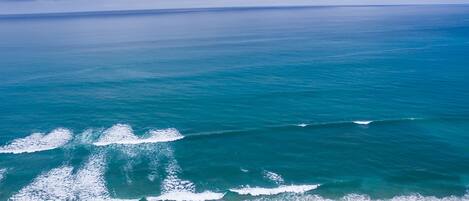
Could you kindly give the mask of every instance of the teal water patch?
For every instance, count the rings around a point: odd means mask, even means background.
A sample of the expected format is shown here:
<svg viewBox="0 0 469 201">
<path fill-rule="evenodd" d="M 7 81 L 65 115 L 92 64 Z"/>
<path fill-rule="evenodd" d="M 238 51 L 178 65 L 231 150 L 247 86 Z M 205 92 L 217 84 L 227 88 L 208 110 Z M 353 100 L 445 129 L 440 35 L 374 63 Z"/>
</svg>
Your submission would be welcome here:
<svg viewBox="0 0 469 201">
<path fill-rule="evenodd" d="M 330 7 L 204 10 L 199 12 L 155 13 L 117 15 L 59 16 L 0 18 L 0 100 L 0 200 L 140 200 L 412 200 L 468 200 L 469 172 L 469 90 L 467 53 L 469 49 L 469 6 L 439 6 L 345 7 Z"/>
</svg>

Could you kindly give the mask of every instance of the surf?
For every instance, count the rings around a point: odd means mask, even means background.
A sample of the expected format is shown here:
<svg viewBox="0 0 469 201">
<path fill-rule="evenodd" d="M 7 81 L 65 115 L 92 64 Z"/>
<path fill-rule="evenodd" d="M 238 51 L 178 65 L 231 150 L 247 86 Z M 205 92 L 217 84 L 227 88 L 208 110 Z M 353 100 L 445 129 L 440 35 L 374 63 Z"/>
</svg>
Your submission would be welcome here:
<svg viewBox="0 0 469 201">
<path fill-rule="evenodd" d="M 40 175 L 28 185 L 24 187 L 16 194 L 9 199 L 13 201 L 34 200 L 109 200 L 110 196 L 105 184 L 104 176 L 105 166 L 105 156 L 101 153 L 91 155 L 83 166 L 74 173 L 74 167 L 67 165 L 52 169 L 49 171 Z"/>
<path fill-rule="evenodd" d="M 231 192 L 234 192 L 240 195 L 249 195 L 253 196 L 268 195 L 275 195 L 283 193 L 302 193 L 313 190 L 319 187 L 321 185 L 317 184 L 315 185 L 284 185 L 272 188 L 256 187 L 250 187 L 248 186 L 240 188 L 234 189 L 230 189 Z"/>
<path fill-rule="evenodd" d="M 373 122 L 374 121 L 353 121 L 353 123 L 361 125 L 367 125 Z"/>
<path fill-rule="evenodd" d="M 209 191 L 206 191 L 198 193 L 183 191 L 179 191 L 181 192 L 174 192 L 166 193 L 162 195 L 155 197 L 147 197 L 145 198 L 149 201 L 168 200 L 184 201 L 187 200 L 196 201 L 215 200 L 219 200 L 223 198 L 225 194 L 221 193 L 217 193 Z"/>
<path fill-rule="evenodd" d="M 390 198 L 382 199 L 372 199 L 369 195 L 363 194 L 358 194 L 352 193 L 335 199 L 331 198 L 324 197 L 316 194 L 286 194 L 267 198 L 263 197 L 250 200 L 257 201 L 276 201 L 293 200 L 316 201 L 465 201 L 469 200 L 469 192 L 462 196 L 453 196 L 455 195 L 443 197 L 429 196 L 425 196 L 417 193 L 408 195 L 403 195 L 395 196 Z"/>
<path fill-rule="evenodd" d="M 97 141 L 93 143 L 93 145 L 100 146 L 106 146 L 114 144 L 129 145 L 134 145 L 138 144 L 149 143 L 170 142 L 182 139 L 184 137 L 177 129 L 173 128 L 164 129 L 156 130 L 151 130 L 147 132 L 145 136 L 139 136 L 135 135 L 133 129 L 129 125 L 125 124 L 117 124 L 104 131 Z"/>
<path fill-rule="evenodd" d="M 224 193 L 218 193 L 210 191 L 196 192 L 196 187 L 194 183 L 188 180 L 181 179 L 178 175 L 181 171 L 181 167 L 179 165 L 177 161 L 172 154 L 172 150 L 169 157 L 169 161 L 166 168 L 166 172 L 167 176 L 162 182 L 161 189 L 162 195 L 155 197 L 147 197 L 147 200 L 175 200 L 179 201 L 186 200 L 193 200 L 197 201 L 210 200 L 217 200 L 223 198 Z"/>
<path fill-rule="evenodd" d="M 63 146 L 69 142 L 72 138 L 72 133 L 70 130 L 63 128 L 58 128 L 47 134 L 41 133 L 34 133 L 26 137 L 13 140 L 11 143 L 0 147 L 0 153 L 8 153 L 17 154 L 26 153 L 30 153 L 49 150 L 55 149 Z"/>
</svg>

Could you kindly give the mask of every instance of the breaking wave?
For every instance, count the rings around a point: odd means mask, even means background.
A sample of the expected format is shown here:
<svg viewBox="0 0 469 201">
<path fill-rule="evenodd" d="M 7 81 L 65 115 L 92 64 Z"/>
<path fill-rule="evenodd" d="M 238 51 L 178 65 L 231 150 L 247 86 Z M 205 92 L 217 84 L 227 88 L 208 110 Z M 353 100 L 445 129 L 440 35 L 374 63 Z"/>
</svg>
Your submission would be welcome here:
<svg viewBox="0 0 469 201">
<path fill-rule="evenodd" d="M 286 129 L 294 127 L 308 128 L 315 127 L 333 126 L 342 125 L 348 125 L 359 124 L 364 125 L 373 123 L 374 124 L 382 123 L 381 124 L 394 122 L 398 122 L 420 120 L 431 120 L 433 119 L 413 118 L 400 118 L 396 119 L 385 119 L 369 121 L 340 121 L 318 122 L 312 122 L 293 124 L 284 124 L 267 126 L 259 127 L 254 127 L 242 129 L 220 130 L 210 131 L 195 133 L 187 133 L 184 138 L 188 139 L 203 138 L 211 136 L 228 135 L 232 135 L 251 132 L 266 130 L 271 129 Z"/>
<path fill-rule="evenodd" d="M 409 118 L 405 118 L 391 119 L 371 120 L 365 120 L 345 121 L 336 121 L 328 122 L 312 123 L 308 123 L 310 124 L 304 123 L 296 124 L 296 126 L 300 127 L 319 126 L 331 125 L 340 124 L 353 124 L 364 125 L 368 125 L 372 123 L 376 123 L 381 122 L 379 123 L 390 122 L 407 121 L 420 120 L 424 120 L 421 118 L 415 118 L 411 117 Z"/>
<path fill-rule="evenodd" d="M 387 199 L 372 199 L 367 195 L 353 194 L 349 194 L 338 199 L 333 199 L 325 198 L 321 196 L 317 195 L 307 195 L 289 194 L 285 194 L 280 196 L 274 197 L 265 197 L 254 199 L 252 200 L 257 201 L 281 201 L 285 200 L 306 201 L 469 201 L 469 193 L 465 193 L 467 194 L 461 197 L 455 196 L 451 196 L 440 198 L 433 196 L 423 196 L 419 194 L 415 194 L 402 196 L 397 196 Z"/>
<path fill-rule="evenodd" d="M 179 191 L 181 192 L 173 192 L 167 193 L 157 197 L 149 197 L 145 198 L 149 201 L 166 200 L 186 201 L 187 200 L 195 201 L 216 200 L 222 199 L 225 195 L 222 193 L 217 193 L 209 191 L 205 191 L 200 193 L 196 193 L 184 191 Z"/>
<path fill-rule="evenodd" d="M 361 125 L 367 125 L 373 122 L 374 121 L 353 121 L 353 123 Z"/>
<path fill-rule="evenodd" d="M 180 179 L 177 175 L 181 170 L 175 159 L 172 159 L 168 164 L 166 168 L 167 177 L 163 180 L 161 188 L 162 195 L 155 197 L 147 197 L 147 200 L 151 201 L 152 200 L 178 200 L 176 201 L 183 200 L 194 200 L 198 201 L 209 200 L 217 200 L 223 198 L 224 193 L 218 193 L 209 191 L 199 192 L 200 193 L 195 192 L 195 184 L 190 181 Z"/>
<path fill-rule="evenodd" d="M 34 133 L 26 137 L 13 140 L 11 143 L 0 147 L 0 153 L 14 153 L 12 154 L 29 153 L 55 149 L 60 147 L 68 143 L 72 138 L 72 133 L 70 130 L 62 128 L 58 128 L 47 134 L 41 133 Z"/>
<path fill-rule="evenodd" d="M 284 183 L 284 180 L 281 175 L 278 174 L 270 171 L 265 171 L 263 172 L 264 178 L 266 178 L 278 185 L 280 185 Z"/>
<path fill-rule="evenodd" d="M 296 125 L 300 127 L 304 127 L 308 126 L 308 124 L 302 123 Z"/>
<path fill-rule="evenodd" d="M 124 124 L 117 124 L 104 131 L 97 141 L 92 144 L 99 146 L 105 146 L 113 144 L 134 144 L 151 143 L 166 142 L 175 141 L 183 138 L 185 136 L 181 135 L 177 129 L 172 128 L 157 130 L 151 130 L 147 132 L 145 136 L 140 137 L 135 135 L 132 128 L 128 125 Z"/>
<path fill-rule="evenodd" d="M 39 176 L 30 184 L 23 188 L 16 194 L 11 197 L 10 200 L 15 201 L 42 200 L 84 200 L 88 201 L 95 200 L 112 200 L 106 187 L 104 178 L 105 162 L 104 155 L 101 154 L 91 156 L 83 167 L 74 174 L 74 168 L 70 166 L 64 166 L 50 170 L 50 171 Z"/>
<path fill-rule="evenodd" d="M 319 187 L 320 185 L 318 184 L 316 185 L 283 185 L 278 187 L 272 188 L 255 187 L 251 187 L 247 186 L 242 188 L 236 189 L 230 189 L 230 191 L 234 192 L 241 195 L 249 195 L 253 196 L 268 195 L 275 195 L 283 193 L 302 193 L 313 190 Z"/>
</svg>

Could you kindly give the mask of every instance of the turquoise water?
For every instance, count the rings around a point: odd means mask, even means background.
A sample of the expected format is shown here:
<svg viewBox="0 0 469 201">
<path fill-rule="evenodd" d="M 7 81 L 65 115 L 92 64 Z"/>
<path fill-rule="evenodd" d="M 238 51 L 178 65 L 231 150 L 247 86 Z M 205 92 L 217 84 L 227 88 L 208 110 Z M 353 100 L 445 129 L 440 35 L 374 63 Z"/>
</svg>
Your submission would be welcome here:
<svg viewBox="0 0 469 201">
<path fill-rule="evenodd" d="M 181 12 L 155 12 L 46 16 L 0 17 L 0 200 L 58 200 L 161 199 L 285 200 L 362 199 L 429 200 L 436 199 L 469 200 L 469 6 L 449 6 L 322 7 L 196 10 Z"/>
</svg>

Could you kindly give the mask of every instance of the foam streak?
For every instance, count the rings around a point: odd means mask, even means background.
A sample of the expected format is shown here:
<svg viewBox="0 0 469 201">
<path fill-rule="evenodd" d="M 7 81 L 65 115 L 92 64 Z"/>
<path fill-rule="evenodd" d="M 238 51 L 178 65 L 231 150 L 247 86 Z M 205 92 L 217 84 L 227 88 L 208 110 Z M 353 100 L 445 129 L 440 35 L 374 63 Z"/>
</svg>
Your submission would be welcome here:
<svg viewBox="0 0 469 201">
<path fill-rule="evenodd" d="M 98 154 L 90 157 L 88 161 L 74 175 L 73 172 L 74 168 L 70 166 L 64 166 L 50 170 L 50 171 L 39 176 L 30 184 L 23 188 L 16 194 L 11 197 L 10 200 L 15 201 L 44 200 L 83 200 L 87 201 L 98 200 L 112 200 L 105 185 L 104 176 L 105 162 L 103 154 Z"/>
</svg>

